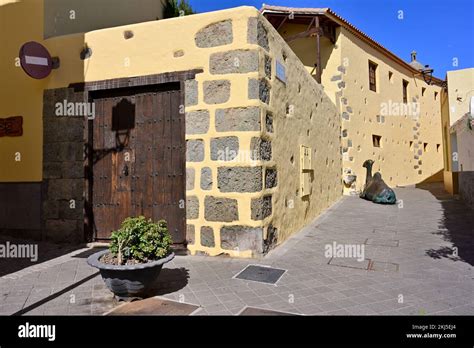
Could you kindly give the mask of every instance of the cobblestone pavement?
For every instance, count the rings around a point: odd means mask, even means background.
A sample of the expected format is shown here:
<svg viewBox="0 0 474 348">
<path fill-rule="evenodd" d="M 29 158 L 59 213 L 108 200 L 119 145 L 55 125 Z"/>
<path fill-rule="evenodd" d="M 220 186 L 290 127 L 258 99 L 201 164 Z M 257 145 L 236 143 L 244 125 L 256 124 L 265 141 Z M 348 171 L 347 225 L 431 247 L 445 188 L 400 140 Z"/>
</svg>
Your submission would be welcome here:
<svg viewBox="0 0 474 348">
<path fill-rule="evenodd" d="M 194 315 L 236 315 L 246 306 L 310 315 L 474 315 L 473 229 L 474 214 L 461 202 L 444 195 L 436 184 L 421 188 L 399 188 L 396 192 L 403 205 L 388 206 L 376 205 L 354 197 L 345 197 L 319 218 L 261 260 L 233 259 L 225 257 L 179 256 L 166 265 L 154 290 L 154 295 L 202 306 Z M 93 250 L 83 248 L 0 278 L 0 314 L 49 315 L 101 315 L 118 305 L 95 270 L 86 264 L 86 258 Z M 259 264 L 287 270 L 275 286 L 232 278 L 248 264 Z M 352 259 L 328 258 L 325 254 L 325 246 L 334 244 L 364 244 L 366 261 L 358 262 Z"/>
</svg>

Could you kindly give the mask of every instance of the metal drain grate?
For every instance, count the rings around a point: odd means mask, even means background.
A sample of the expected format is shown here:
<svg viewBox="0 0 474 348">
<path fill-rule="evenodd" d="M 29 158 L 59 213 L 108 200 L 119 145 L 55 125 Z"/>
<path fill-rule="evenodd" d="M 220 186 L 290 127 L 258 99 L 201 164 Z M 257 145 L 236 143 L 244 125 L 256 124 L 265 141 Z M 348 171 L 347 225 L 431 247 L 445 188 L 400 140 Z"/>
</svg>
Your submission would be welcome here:
<svg viewBox="0 0 474 348">
<path fill-rule="evenodd" d="M 286 312 L 283 312 L 267 309 L 258 308 L 254 307 L 246 307 L 240 312 L 239 316 L 296 316 L 297 314 L 290 313 Z"/>
<path fill-rule="evenodd" d="M 286 271 L 286 270 L 269 267 L 256 265 L 249 265 L 234 277 L 234 278 L 243 280 L 247 280 L 259 282 L 269 284 L 276 284 L 278 281 Z"/>
</svg>

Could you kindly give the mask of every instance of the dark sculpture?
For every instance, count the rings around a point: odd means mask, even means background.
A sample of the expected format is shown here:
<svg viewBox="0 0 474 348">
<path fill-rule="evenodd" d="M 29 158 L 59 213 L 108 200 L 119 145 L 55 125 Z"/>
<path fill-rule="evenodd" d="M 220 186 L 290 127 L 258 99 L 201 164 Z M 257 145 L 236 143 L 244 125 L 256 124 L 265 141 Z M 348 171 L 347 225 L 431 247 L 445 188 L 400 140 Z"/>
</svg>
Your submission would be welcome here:
<svg viewBox="0 0 474 348">
<path fill-rule="evenodd" d="M 397 200 L 394 192 L 383 180 L 381 174 L 377 171 L 372 177 L 372 168 L 374 161 L 372 160 L 366 160 L 363 165 L 367 171 L 366 179 L 366 183 L 363 191 L 360 197 L 364 199 L 369 200 L 375 203 L 384 204 L 395 204 Z"/>
</svg>

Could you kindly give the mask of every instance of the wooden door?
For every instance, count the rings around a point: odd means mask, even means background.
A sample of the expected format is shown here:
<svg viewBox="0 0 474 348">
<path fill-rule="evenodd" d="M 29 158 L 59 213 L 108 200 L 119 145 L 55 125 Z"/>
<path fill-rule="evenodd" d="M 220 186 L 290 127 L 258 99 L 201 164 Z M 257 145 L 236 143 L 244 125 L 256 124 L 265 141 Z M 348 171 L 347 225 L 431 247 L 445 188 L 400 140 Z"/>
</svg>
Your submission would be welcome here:
<svg viewBox="0 0 474 348">
<path fill-rule="evenodd" d="M 93 150 L 92 190 L 93 222 L 96 239 L 101 240 L 110 238 L 111 232 L 119 228 L 123 220 L 128 217 L 144 216 L 155 221 L 166 219 L 174 243 L 184 243 L 186 222 L 185 197 L 185 133 L 184 114 L 180 113 L 180 89 L 159 91 L 129 91 L 120 95 L 114 92 L 100 93 L 94 100 L 96 104 L 96 116 L 93 122 Z"/>
</svg>

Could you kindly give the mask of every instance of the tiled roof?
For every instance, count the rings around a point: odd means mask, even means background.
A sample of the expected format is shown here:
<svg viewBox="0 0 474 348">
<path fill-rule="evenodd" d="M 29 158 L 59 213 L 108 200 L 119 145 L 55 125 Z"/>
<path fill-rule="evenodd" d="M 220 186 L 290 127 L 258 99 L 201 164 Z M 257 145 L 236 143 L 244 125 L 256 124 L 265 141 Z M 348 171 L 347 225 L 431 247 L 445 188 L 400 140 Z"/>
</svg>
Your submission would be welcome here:
<svg viewBox="0 0 474 348">
<path fill-rule="evenodd" d="M 334 12 L 329 8 L 297 8 L 278 6 L 264 5 L 261 10 L 262 14 L 278 13 L 300 15 L 324 15 L 331 19 L 348 30 L 371 46 L 414 73 L 419 73 L 418 68 L 411 65 L 390 51 L 381 44 L 360 30 L 343 18 Z M 433 81 L 442 82 L 442 80 L 433 76 Z"/>
</svg>

